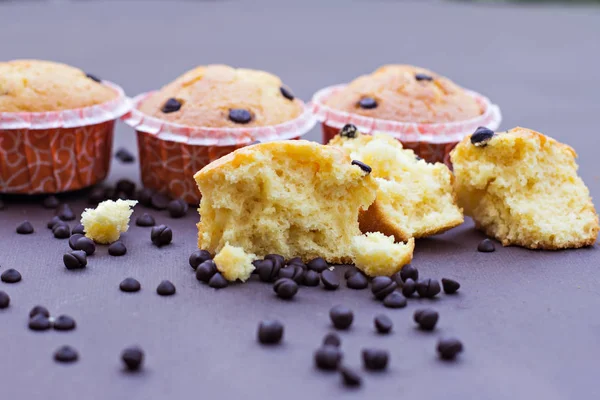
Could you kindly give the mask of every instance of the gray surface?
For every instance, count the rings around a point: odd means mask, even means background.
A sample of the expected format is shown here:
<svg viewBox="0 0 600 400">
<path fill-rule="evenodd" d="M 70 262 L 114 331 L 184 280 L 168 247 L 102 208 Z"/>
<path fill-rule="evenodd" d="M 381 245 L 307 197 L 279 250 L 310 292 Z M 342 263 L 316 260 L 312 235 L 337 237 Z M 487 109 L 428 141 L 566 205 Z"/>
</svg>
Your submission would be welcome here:
<svg viewBox="0 0 600 400">
<path fill-rule="evenodd" d="M 303 288 L 293 302 L 276 301 L 270 286 L 254 282 L 216 292 L 196 281 L 186 259 L 195 247 L 195 212 L 183 220 L 169 220 L 165 213 L 152 212 L 158 220 L 174 227 L 174 244 L 161 250 L 150 245 L 149 230 L 133 226 L 124 238 L 130 252 L 123 258 L 110 258 L 102 247 L 82 272 L 65 271 L 61 259 L 68 242 L 53 239 L 43 224 L 53 213 L 33 204 L 11 204 L 0 215 L 0 271 L 14 266 L 24 274 L 21 284 L 0 286 L 12 296 L 13 306 L 0 312 L 0 399 L 62 398 L 67 399 L 208 399 L 329 398 L 340 395 L 356 398 L 549 399 L 598 398 L 597 370 L 600 353 L 597 343 L 600 332 L 599 254 L 597 248 L 550 253 L 508 248 L 489 254 L 476 253 L 475 246 L 482 237 L 469 222 L 440 237 L 418 241 L 414 263 L 424 276 L 457 278 L 462 284 L 460 295 L 435 301 L 411 301 L 406 310 L 386 310 L 365 291 L 327 292 L 319 288 Z M 581 173 L 595 197 L 600 197 L 597 124 L 600 82 L 600 9 L 572 9 L 381 1 L 311 1 L 286 5 L 273 1 L 235 2 L 80 2 L 76 4 L 19 2 L 0 5 L 1 58 L 33 57 L 61 60 L 122 84 L 130 95 L 159 86 L 194 65 L 215 62 L 267 69 L 279 74 L 304 100 L 322 86 L 347 80 L 387 62 L 404 62 L 427 66 L 491 97 L 504 110 L 504 128 L 519 125 L 535 128 L 574 146 L 580 155 Z M 351 306 L 357 315 L 354 329 L 342 335 L 346 361 L 358 368 L 360 347 L 369 345 L 391 350 L 391 370 L 382 374 L 366 374 L 363 389 L 353 392 L 343 389 L 337 376 L 316 372 L 312 367 L 312 352 L 329 329 L 327 310 L 337 302 Z M 54 315 L 65 313 L 77 318 L 77 331 L 70 333 L 33 333 L 26 328 L 28 310 L 37 303 L 46 305 Z M 286 323 L 285 345 L 265 350 L 254 342 L 256 323 L 267 316 L 279 318 Z M 461 337 L 467 350 L 456 364 L 439 363 L 434 354 L 435 339 L 444 334 Z M 136 342 L 147 352 L 146 372 L 133 376 L 122 373 L 118 357 L 121 349 Z M 442 313 L 438 331 L 429 335 L 414 330 L 411 318 L 415 307 L 433 306 Z M 52 362 L 52 351 L 64 343 L 78 348 L 82 358 L 76 365 L 62 366 Z M 381 338 L 373 333 L 372 318 L 383 311 L 395 322 L 394 334 Z M 117 283 L 129 275 L 141 280 L 143 291 L 137 294 L 120 294 Z M 153 292 L 161 279 L 171 279 L 177 286 L 177 296 L 162 299 Z M 126 176 L 137 179 L 137 167 L 114 164 L 111 181 Z M 17 236 L 13 228 L 26 217 L 35 223 L 35 235 Z M 117 145 L 136 146 L 132 132 L 122 124 L 118 130 Z M 320 138 L 316 128 L 308 137 Z"/>
</svg>

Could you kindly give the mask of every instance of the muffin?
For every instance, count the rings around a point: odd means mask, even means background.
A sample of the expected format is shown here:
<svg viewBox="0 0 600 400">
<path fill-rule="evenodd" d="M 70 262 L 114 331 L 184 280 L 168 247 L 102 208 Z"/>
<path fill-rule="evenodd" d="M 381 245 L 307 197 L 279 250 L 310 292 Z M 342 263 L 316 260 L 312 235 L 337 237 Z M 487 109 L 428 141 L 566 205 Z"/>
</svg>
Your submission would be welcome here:
<svg viewBox="0 0 600 400">
<path fill-rule="evenodd" d="M 0 191 L 7 193 L 54 193 L 80 189 L 94 184 L 105 178 L 109 170 L 115 120 L 128 111 L 129 103 L 120 88 L 68 65 L 48 61 L 30 60 L 0 62 L 0 140 L 0 158 L 8 161 L 0 165 Z"/>
<path fill-rule="evenodd" d="M 306 262 L 319 256 L 331 263 L 348 263 L 360 260 L 358 267 L 363 267 L 368 274 L 372 272 L 363 261 L 374 251 L 374 243 L 394 260 L 385 264 L 385 269 L 377 269 L 378 273 L 393 274 L 411 259 L 414 246 L 413 239 L 407 243 L 394 243 L 393 238 L 361 235 L 358 222 L 359 210 L 368 208 L 375 199 L 377 186 L 367 167 L 353 162 L 347 154 L 332 146 L 325 146 L 306 141 L 282 141 L 255 145 L 240 149 L 206 166 L 194 176 L 201 193 L 198 246 L 214 254 L 228 245 L 242 248 L 246 252 L 261 257 L 274 252 L 288 259 L 300 257 Z"/>
<path fill-rule="evenodd" d="M 472 135 L 464 139 L 453 151 L 451 156 L 454 167 L 459 205 L 463 207 L 466 214 L 473 218 L 477 227 L 488 235 L 497 239 L 504 245 L 516 245 L 534 249 L 545 249 L 552 250 L 588 246 L 595 243 L 599 229 L 598 217 L 586 186 L 577 173 L 576 154 L 572 148 L 542 134 L 528 129 L 517 127 L 507 132 L 495 134 L 487 129 L 479 129 Z"/>
<path fill-rule="evenodd" d="M 379 68 L 371 74 L 360 76 L 348 84 L 326 88 L 317 93 L 313 99 L 313 106 L 318 117 L 323 122 L 324 144 L 332 139 L 340 128 L 347 123 L 352 123 L 368 134 L 375 132 L 388 133 L 402 141 L 404 147 L 412 149 L 420 156 L 430 162 L 446 162 L 449 150 L 466 134 L 479 125 L 491 125 L 495 129 L 499 123 L 499 111 L 495 115 L 491 115 L 495 110 L 483 96 L 467 91 L 447 78 L 423 68 L 407 65 L 387 65 Z"/>
<path fill-rule="evenodd" d="M 199 66 L 184 74 L 165 86 L 159 91 L 138 97 L 136 109 L 129 121 L 137 129 L 143 182 L 145 186 L 164 192 L 173 197 L 180 197 L 193 204 L 199 202 L 199 194 L 191 178 L 193 174 L 207 164 L 232 151 L 256 141 L 266 141 L 298 138 L 313 127 L 314 122 L 301 101 L 295 98 L 292 92 L 278 77 L 267 72 L 219 65 Z"/>
</svg>

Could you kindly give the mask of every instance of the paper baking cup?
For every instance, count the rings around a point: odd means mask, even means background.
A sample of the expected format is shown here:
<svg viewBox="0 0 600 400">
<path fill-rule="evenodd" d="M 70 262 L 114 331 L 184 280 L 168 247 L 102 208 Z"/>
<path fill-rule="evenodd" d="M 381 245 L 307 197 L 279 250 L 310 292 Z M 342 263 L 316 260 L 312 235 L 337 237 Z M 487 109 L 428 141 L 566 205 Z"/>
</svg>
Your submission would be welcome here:
<svg viewBox="0 0 600 400">
<path fill-rule="evenodd" d="M 237 149 L 248 145 L 256 141 L 264 142 L 277 140 L 298 139 L 314 127 L 315 121 L 310 110 L 302 104 L 305 111 L 297 118 L 278 125 L 261 127 L 218 128 L 192 127 L 173 123 L 149 116 L 139 111 L 138 106 L 154 92 L 140 94 L 133 101 L 133 109 L 123 117 L 124 122 L 133 127 L 137 133 L 142 182 L 144 186 L 167 194 L 173 198 L 180 198 L 189 203 L 197 205 L 200 199 L 200 195 L 193 177 L 195 173 L 211 162 Z"/>
<path fill-rule="evenodd" d="M 120 87 L 104 80 L 103 83 L 113 89 L 118 95 L 114 100 L 98 105 L 77 109 L 52 112 L 0 112 L 0 192 L 26 194 L 57 193 L 80 189 L 97 183 L 105 178 L 109 170 L 115 120 L 130 110 L 130 102 Z"/>
<path fill-rule="evenodd" d="M 369 134 L 380 133 L 388 134 L 401 141 L 404 147 L 414 150 L 417 155 L 430 162 L 443 162 L 450 166 L 449 154 L 456 144 L 466 136 L 474 132 L 477 127 L 484 126 L 495 131 L 499 126 L 502 119 L 500 109 L 497 105 L 491 103 L 489 99 L 478 93 L 468 90 L 467 91 L 480 105 L 484 111 L 482 115 L 469 120 L 445 123 L 426 124 L 394 121 L 367 117 L 334 109 L 324 104 L 332 95 L 344 89 L 345 85 L 335 85 L 323 89 L 315 93 L 309 107 L 313 112 L 317 120 L 322 123 L 323 137 L 323 143 L 328 143 L 346 123 L 354 124 L 363 133 Z"/>
</svg>

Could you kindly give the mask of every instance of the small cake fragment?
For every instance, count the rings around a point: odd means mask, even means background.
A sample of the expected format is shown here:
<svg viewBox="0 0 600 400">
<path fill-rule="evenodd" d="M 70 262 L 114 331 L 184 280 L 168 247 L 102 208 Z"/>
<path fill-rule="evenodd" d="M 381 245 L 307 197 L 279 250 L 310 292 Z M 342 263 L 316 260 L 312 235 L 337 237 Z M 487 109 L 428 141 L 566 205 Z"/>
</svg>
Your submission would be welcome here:
<svg viewBox="0 0 600 400">
<path fill-rule="evenodd" d="M 352 241 L 354 265 L 369 276 L 390 276 L 399 271 L 405 265 L 409 264 L 412 260 L 415 243 L 412 237 L 405 243 L 394 243 L 394 238 L 391 236 L 386 236 L 379 232 L 374 232 L 363 235 L 355 236 Z"/>
<path fill-rule="evenodd" d="M 99 203 L 95 209 L 89 208 L 82 213 L 81 222 L 85 229 L 85 236 L 101 244 L 109 244 L 114 242 L 119 239 L 120 235 L 128 230 L 130 218 L 133 212 L 133 208 L 138 202 L 134 200 L 122 200 L 120 199 L 115 201 L 109 200 Z"/>
<path fill-rule="evenodd" d="M 213 259 L 219 272 L 229 281 L 234 281 L 239 280 L 243 282 L 249 278 L 255 268 L 255 267 L 252 263 L 257 257 L 253 254 L 245 252 L 243 248 L 229 245 L 231 244 L 227 243 L 225 245 Z"/>
</svg>

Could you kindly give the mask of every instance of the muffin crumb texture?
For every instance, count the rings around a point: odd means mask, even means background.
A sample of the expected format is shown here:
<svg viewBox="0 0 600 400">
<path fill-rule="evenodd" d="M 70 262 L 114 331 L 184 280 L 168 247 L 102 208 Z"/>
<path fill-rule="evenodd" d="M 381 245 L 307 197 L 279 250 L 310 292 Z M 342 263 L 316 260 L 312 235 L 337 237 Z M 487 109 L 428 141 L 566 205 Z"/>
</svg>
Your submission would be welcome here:
<svg viewBox="0 0 600 400">
<path fill-rule="evenodd" d="M 120 199 L 116 201 L 108 200 L 100 203 L 95 209 L 87 209 L 82 213 L 81 222 L 85 230 L 85 236 L 93 240 L 97 243 L 104 244 L 112 243 L 119 239 L 120 235 L 128 230 L 130 218 L 133 212 L 133 208 L 137 203 L 137 201 L 131 200 L 122 200 Z"/>
<path fill-rule="evenodd" d="M 598 218 L 587 187 L 577 174 L 576 153 L 572 148 L 542 134 L 528 129 L 517 127 L 507 132 L 496 134 L 482 146 L 475 146 L 468 136 L 450 153 L 456 178 L 458 199 L 466 214 L 472 216 L 478 228 L 487 234 L 501 241 L 503 245 L 517 245 L 533 249 L 550 249 L 577 248 L 594 244 L 599 229 Z"/>
<path fill-rule="evenodd" d="M 379 232 L 374 232 L 354 237 L 352 243 L 355 266 L 370 276 L 390 276 L 399 271 L 405 265 L 410 263 L 412 259 L 414 248 L 414 239 L 410 238 L 406 243 L 394 243 L 394 238 L 391 236 L 387 236 Z"/>
<path fill-rule="evenodd" d="M 249 278 L 255 268 L 252 263 L 257 257 L 253 254 L 246 253 L 243 248 L 232 246 L 227 243 L 225 245 L 214 258 L 214 261 L 218 269 L 227 280 L 232 281 L 239 280 L 243 282 Z"/>
</svg>

